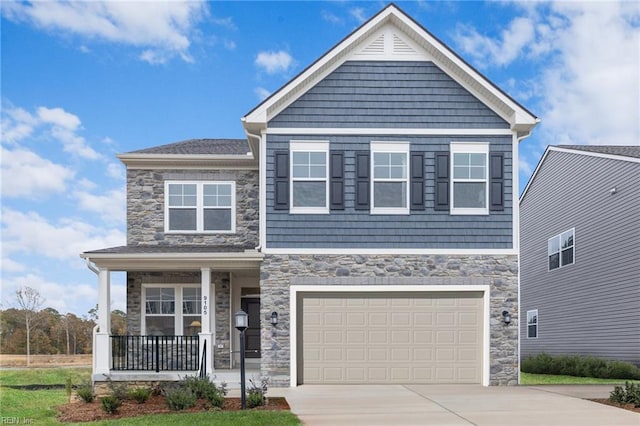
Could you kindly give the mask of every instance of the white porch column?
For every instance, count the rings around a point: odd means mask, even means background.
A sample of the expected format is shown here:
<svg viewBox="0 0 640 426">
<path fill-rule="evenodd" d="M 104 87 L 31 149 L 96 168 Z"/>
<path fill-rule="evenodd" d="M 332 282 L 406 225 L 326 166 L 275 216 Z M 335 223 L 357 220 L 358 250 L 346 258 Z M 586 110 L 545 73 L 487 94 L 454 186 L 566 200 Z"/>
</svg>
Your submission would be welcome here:
<svg viewBox="0 0 640 426">
<path fill-rule="evenodd" d="M 213 346 L 212 331 L 213 328 L 212 319 L 214 317 L 211 313 L 215 307 L 214 302 L 212 299 L 211 282 L 211 272 L 210 268 L 201 268 L 201 292 L 202 296 L 201 315 L 201 331 L 199 334 L 200 356 L 202 356 L 202 350 L 203 349 L 206 341 L 206 368 L 205 370 L 207 375 L 212 375 L 213 371 L 213 356 L 214 350 Z"/>
<path fill-rule="evenodd" d="M 111 361 L 110 326 L 110 270 L 101 268 L 98 272 L 98 279 L 99 283 L 98 294 L 98 330 L 95 334 L 94 356 L 94 375 L 108 374 L 110 369 Z"/>
</svg>

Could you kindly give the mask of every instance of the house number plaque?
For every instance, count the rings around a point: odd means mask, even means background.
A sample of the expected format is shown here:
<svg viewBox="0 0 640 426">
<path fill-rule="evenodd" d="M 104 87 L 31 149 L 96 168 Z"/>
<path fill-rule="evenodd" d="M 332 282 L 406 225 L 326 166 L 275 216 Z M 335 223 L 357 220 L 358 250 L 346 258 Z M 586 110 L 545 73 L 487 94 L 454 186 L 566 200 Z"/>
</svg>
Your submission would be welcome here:
<svg viewBox="0 0 640 426">
<path fill-rule="evenodd" d="M 208 313 L 208 305 L 207 296 L 203 296 L 202 303 L 202 311 L 203 315 L 207 315 Z"/>
</svg>

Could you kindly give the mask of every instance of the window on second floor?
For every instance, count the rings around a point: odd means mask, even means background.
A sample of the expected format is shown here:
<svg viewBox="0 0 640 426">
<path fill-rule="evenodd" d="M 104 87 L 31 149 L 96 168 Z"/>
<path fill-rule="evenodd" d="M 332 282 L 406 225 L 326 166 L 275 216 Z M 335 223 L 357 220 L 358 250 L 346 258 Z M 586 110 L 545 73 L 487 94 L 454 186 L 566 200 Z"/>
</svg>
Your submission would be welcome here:
<svg viewBox="0 0 640 426">
<path fill-rule="evenodd" d="M 485 143 L 454 143 L 450 144 L 451 156 L 452 181 L 451 190 L 451 197 L 452 203 L 451 214 L 488 214 L 489 191 L 488 186 L 488 162 L 489 146 Z"/>
<path fill-rule="evenodd" d="M 291 209 L 291 213 L 328 213 L 329 190 L 328 183 L 328 160 L 329 144 L 325 142 L 290 142 L 291 160 Z"/>
<path fill-rule="evenodd" d="M 527 338 L 538 338 L 538 309 L 532 310 L 527 311 Z"/>
<path fill-rule="evenodd" d="M 391 143 L 371 142 L 372 170 L 371 195 L 372 203 L 371 213 L 388 214 L 409 214 L 409 196 L 408 192 L 409 180 L 409 143 Z"/>
<path fill-rule="evenodd" d="M 165 186 L 165 231 L 169 233 L 230 233 L 235 232 L 235 182 L 206 182 L 166 181 Z"/>
<path fill-rule="evenodd" d="M 574 230 L 573 228 L 553 237 L 548 240 L 548 266 L 549 270 L 557 269 L 574 263 Z"/>
</svg>

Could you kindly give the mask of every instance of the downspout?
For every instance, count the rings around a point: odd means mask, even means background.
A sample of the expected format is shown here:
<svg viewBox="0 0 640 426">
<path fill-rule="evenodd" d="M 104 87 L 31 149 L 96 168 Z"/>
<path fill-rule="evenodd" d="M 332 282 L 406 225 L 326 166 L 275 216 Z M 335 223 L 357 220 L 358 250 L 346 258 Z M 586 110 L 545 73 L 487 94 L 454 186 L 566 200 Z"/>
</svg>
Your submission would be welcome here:
<svg viewBox="0 0 640 426">
<path fill-rule="evenodd" d="M 264 207 L 262 201 L 262 194 L 265 189 L 262 184 L 264 171 L 264 164 L 262 164 L 261 151 L 262 153 L 262 136 L 259 134 L 252 133 L 248 130 L 245 129 L 245 133 L 246 133 L 248 137 L 257 140 L 258 146 L 258 160 L 259 182 L 259 244 L 255 248 L 256 251 L 260 251 L 263 245 L 262 236 L 263 231 L 264 231 L 260 225 L 262 222 L 263 211 Z"/>
</svg>

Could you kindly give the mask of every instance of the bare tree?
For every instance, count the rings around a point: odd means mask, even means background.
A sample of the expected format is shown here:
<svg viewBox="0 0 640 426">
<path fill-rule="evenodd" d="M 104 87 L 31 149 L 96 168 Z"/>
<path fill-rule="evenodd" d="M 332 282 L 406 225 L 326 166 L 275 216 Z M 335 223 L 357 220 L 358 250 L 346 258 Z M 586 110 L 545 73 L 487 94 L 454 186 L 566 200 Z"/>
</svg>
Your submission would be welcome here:
<svg viewBox="0 0 640 426">
<path fill-rule="evenodd" d="M 45 300 L 36 289 L 27 286 L 16 289 L 16 298 L 19 306 L 23 312 L 25 321 L 26 335 L 27 363 L 28 368 L 30 365 L 30 333 L 32 328 L 36 325 L 38 316 L 39 308 L 41 307 Z"/>
</svg>

